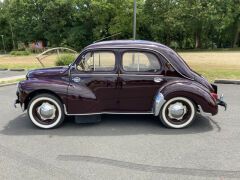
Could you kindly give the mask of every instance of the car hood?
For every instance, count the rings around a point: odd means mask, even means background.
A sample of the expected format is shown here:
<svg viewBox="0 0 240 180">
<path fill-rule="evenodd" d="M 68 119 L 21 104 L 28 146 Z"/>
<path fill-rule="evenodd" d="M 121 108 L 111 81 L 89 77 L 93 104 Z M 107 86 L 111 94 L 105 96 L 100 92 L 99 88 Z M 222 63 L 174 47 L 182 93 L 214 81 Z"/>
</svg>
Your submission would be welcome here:
<svg viewBox="0 0 240 180">
<path fill-rule="evenodd" d="M 68 67 L 64 66 L 63 67 L 59 67 L 47 68 L 32 70 L 28 72 L 27 77 L 28 78 L 38 77 L 45 76 L 56 76 L 65 74 L 68 69 Z"/>
</svg>

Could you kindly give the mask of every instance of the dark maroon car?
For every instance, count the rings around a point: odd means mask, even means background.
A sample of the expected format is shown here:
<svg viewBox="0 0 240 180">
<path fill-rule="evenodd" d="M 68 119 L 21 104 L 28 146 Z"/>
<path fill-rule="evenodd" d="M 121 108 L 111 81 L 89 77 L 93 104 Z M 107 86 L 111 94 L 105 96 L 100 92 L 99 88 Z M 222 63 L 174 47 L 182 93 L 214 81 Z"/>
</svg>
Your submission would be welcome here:
<svg viewBox="0 0 240 180">
<path fill-rule="evenodd" d="M 29 71 L 25 80 L 18 84 L 16 105 L 19 102 L 23 110 L 27 109 L 29 117 L 36 126 L 43 128 L 52 128 L 56 127 L 62 123 L 65 117 L 71 115 L 75 116 L 101 114 L 151 114 L 158 117 L 165 126 L 172 128 L 182 128 L 186 127 L 192 123 L 197 112 L 206 114 L 216 115 L 218 112 L 218 104 L 226 108 L 226 104 L 217 96 L 217 86 L 210 83 L 200 75 L 193 71 L 176 52 L 162 44 L 146 41 L 119 40 L 100 42 L 87 46 L 73 63 L 67 67 L 58 67 Z"/>
</svg>

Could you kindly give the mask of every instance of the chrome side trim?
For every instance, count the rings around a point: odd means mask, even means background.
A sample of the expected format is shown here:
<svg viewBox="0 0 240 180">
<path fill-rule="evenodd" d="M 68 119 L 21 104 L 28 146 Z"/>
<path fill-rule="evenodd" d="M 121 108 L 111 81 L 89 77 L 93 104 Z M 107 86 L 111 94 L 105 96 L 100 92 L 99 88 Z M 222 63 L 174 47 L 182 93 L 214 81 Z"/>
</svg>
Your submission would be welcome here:
<svg viewBox="0 0 240 180">
<path fill-rule="evenodd" d="M 148 76 L 151 77 L 164 77 L 164 75 L 152 74 L 119 74 L 119 76 L 133 76 L 148 77 Z M 76 76 L 88 76 L 93 75 L 94 76 L 98 75 L 107 76 L 118 76 L 118 74 L 101 74 L 93 73 L 89 74 L 85 73 L 87 74 L 79 74 Z"/>
<path fill-rule="evenodd" d="M 109 76 L 118 76 L 118 74 L 112 74 L 108 73 L 110 74 L 105 73 L 107 74 L 99 73 L 80 73 L 76 75 L 79 76 L 83 76 L 96 75 Z"/>
<path fill-rule="evenodd" d="M 68 114 L 66 108 L 65 103 L 64 106 L 64 111 L 65 115 L 74 116 L 81 116 L 92 115 L 107 114 L 127 114 L 131 115 L 132 114 L 132 115 L 137 114 L 135 115 L 140 114 L 153 114 L 153 112 L 130 112 L 132 113 L 127 112 L 106 112 L 102 111 L 104 112 L 90 113 L 76 114 Z"/>
<path fill-rule="evenodd" d="M 212 116 L 212 114 L 210 113 L 204 112 L 201 106 L 199 105 L 198 104 L 199 113 L 203 116 Z"/>
<path fill-rule="evenodd" d="M 156 96 L 155 97 L 153 107 L 153 112 L 154 116 L 158 116 L 163 105 L 166 101 L 164 98 L 163 94 L 159 92 L 158 92 Z"/>
<path fill-rule="evenodd" d="M 134 76 L 147 77 L 165 77 L 163 75 L 153 74 L 119 74 L 119 76 Z"/>
</svg>

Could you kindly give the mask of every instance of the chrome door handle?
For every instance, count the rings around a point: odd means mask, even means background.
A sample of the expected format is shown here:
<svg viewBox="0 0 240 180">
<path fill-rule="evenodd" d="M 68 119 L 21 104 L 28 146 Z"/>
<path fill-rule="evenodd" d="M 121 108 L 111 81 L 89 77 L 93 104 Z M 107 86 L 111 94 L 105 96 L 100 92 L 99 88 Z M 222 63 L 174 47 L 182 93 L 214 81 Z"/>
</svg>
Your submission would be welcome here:
<svg viewBox="0 0 240 180">
<path fill-rule="evenodd" d="M 163 80 L 159 77 L 155 77 L 154 80 L 154 82 L 159 83 Z"/>
</svg>

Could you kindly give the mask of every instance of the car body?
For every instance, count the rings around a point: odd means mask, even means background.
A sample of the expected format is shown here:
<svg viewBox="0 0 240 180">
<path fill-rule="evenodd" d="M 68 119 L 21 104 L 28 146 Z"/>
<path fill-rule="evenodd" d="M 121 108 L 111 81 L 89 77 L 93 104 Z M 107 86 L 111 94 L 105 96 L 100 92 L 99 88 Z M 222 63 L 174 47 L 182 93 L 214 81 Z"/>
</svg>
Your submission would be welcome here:
<svg viewBox="0 0 240 180">
<path fill-rule="evenodd" d="M 160 117 L 164 125 L 171 128 L 184 128 L 191 124 L 197 112 L 213 115 L 218 114 L 218 105 L 226 106 L 222 99 L 218 98 L 216 85 L 211 84 L 203 77 L 189 68 L 183 59 L 172 49 L 164 45 L 154 42 L 138 40 L 116 40 L 114 41 L 105 41 L 92 44 L 83 49 L 81 53 L 73 63 L 67 67 L 59 67 L 40 69 L 29 71 L 27 75 L 26 80 L 19 82 L 18 86 L 16 103 L 20 104 L 23 110 L 28 110 L 29 117 L 36 126 L 43 128 L 53 128 L 59 125 L 67 114 L 75 116 L 107 113 L 126 114 L 152 114 Z"/>
</svg>

